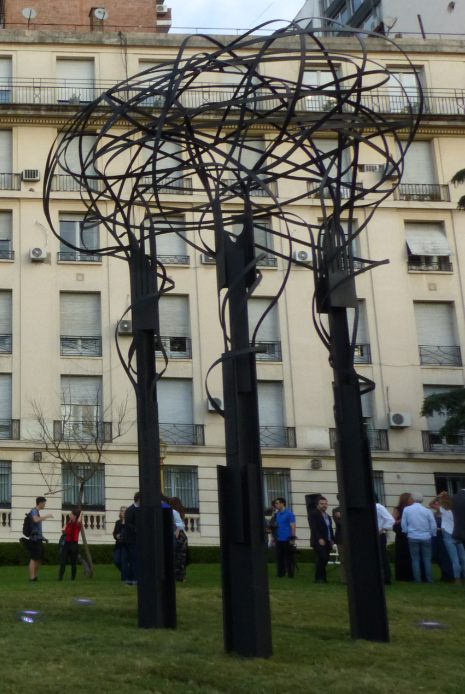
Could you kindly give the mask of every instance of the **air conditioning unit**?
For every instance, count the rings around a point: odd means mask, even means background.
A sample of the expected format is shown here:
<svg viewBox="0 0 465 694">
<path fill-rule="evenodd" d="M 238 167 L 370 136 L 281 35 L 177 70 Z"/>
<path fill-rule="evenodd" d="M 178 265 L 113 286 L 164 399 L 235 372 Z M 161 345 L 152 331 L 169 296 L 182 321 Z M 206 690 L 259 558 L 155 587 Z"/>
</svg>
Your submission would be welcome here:
<svg viewBox="0 0 465 694">
<path fill-rule="evenodd" d="M 21 174 L 22 181 L 27 182 L 35 182 L 40 181 L 40 171 L 37 169 L 27 169 L 22 171 L 22 176 Z"/>
<path fill-rule="evenodd" d="M 305 250 L 301 249 L 293 252 L 293 259 L 301 263 L 310 263 L 311 261 L 311 255 L 310 251 Z"/>
<path fill-rule="evenodd" d="M 36 262 L 44 262 L 48 257 L 48 253 L 46 249 L 38 247 L 35 247 L 30 249 L 29 254 L 30 260 Z"/>
<path fill-rule="evenodd" d="M 388 416 L 389 422 L 389 426 L 392 428 L 403 428 L 411 426 L 412 421 L 410 413 L 406 412 L 390 412 Z"/>
<path fill-rule="evenodd" d="M 165 14 L 168 12 L 168 8 L 167 5 L 161 4 L 157 4 L 156 7 L 157 14 Z"/>
<path fill-rule="evenodd" d="M 208 254 L 201 254 L 201 263 L 204 264 L 215 264 L 216 260 L 214 257 Z"/>
<path fill-rule="evenodd" d="M 222 398 L 218 397 L 213 397 L 212 399 L 219 409 L 223 410 L 224 406 Z M 217 412 L 217 410 L 210 400 L 207 400 L 207 407 L 209 412 Z"/>
<path fill-rule="evenodd" d="M 132 330 L 132 321 L 130 320 L 123 320 L 119 322 L 118 327 L 118 334 L 123 335 L 131 335 L 133 331 Z"/>
<path fill-rule="evenodd" d="M 367 172 L 376 173 L 383 173 L 384 169 L 384 165 L 380 164 L 360 164 L 358 168 L 362 172 L 369 173 Z"/>
</svg>

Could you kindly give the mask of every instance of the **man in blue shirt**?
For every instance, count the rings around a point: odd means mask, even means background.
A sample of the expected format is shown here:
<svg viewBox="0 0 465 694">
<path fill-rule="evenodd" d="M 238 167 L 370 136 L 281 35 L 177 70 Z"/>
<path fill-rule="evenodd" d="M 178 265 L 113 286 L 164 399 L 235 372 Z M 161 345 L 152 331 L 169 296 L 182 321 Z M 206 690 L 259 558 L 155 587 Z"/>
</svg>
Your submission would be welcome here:
<svg viewBox="0 0 465 694">
<path fill-rule="evenodd" d="M 437 528 L 435 519 L 431 510 L 422 505 L 423 497 L 421 494 L 412 494 L 413 503 L 405 508 L 402 515 L 401 526 L 403 532 L 407 534 L 411 559 L 413 576 L 415 582 L 421 582 L 422 578 L 422 574 L 421 567 L 423 567 L 425 581 L 429 583 L 433 583 L 432 570 L 432 553 L 431 538 L 436 536 Z"/>
<path fill-rule="evenodd" d="M 295 563 L 294 553 L 295 549 L 294 543 L 295 539 L 296 522 L 294 513 L 286 508 L 286 500 L 280 497 L 275 500 L 277 511 L 275 516 L 276 524 L 276 543 L 277 577 L 283 577 L 287 575 L 290 579 L 294 577 Z"/>
</svg>

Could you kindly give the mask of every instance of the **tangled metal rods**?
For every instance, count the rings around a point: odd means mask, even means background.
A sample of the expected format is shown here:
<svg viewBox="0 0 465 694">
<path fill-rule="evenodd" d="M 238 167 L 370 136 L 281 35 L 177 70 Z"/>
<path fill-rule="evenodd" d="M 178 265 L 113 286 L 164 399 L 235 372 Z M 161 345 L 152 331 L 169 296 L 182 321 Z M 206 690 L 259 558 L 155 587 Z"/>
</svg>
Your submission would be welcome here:
<svg viewBox="0 0 465 694">
<path fill-rule="evenodd" d="M 317 287 L 313 318 L 320 337 L 329 349 L 330 336 L 315 314 L 324 310 L 331 294 L 356 275 L 376 267 L 377 261 L 353 256 L 354 240 L 367 226 L 377 206 L 390 195 L 402 176 L 404 155 L 416 131 L 422 109 L 421 85 L 414 97 L 398 84 L 402 110 L 385 108 L 390 100 L 379 96 L 393 76 L 385 66 L 368 55 L 370 35 L 346 28 L 346 39 L 324 41 L 324 30 L 312 33 L 293 23 L 265 37 L 249 32 L 223 45 L 216 37 L 203 36 L 203 48 L 198 50 L 198 37 L 186 37 L 173 61 L 152 67 L 110 89 L 86 106 L 59 136 L 48 158 L 44 186 L 46 216 L 56 236 L 60 236 L 52 206 L 52 181 L 55 174 L 69 175 L 80 192 L 85 211 L 79 247 L 60 239 L 72 249 L 127 259 L 142 246 L 153 257 L 157 243 L 166 249 L 168 239 L 180 238 L 221 265 L 219 235 L 225 234 L 232 238 L 252 228 L 255 241 L 245 272 L 260 280 L 259 264 L 280 257 L 285 267 L 282 285 L 253 330 L 250 349 L 254 350 L 258 329 L 285 287 L 296 249 L 307 250 Z M 389 48 L 390 60 L 395 58 L 414 74 L 409 58 L 388 38 L 376 36 L 372 50 Z M 174 288 L 164 269 L 165 251 L 150 259 L 158 275 L 160 296 Z M 230 341 L 226 319 L 229 292 L 221 294 L 219 312 L 226 348 Z M 302 206 L 311 197 L 320 200 L 320 220 L 303 215 Z M 99 247 L 85 247 L 86 229 L 99 224 L 101 230 Z M 359 176 L 360 163 L 377 163 L 376 174 Z M 341 270 L 337 283 L 327 281 L 329 268 Z M 315 71 L 324 71 L 325 83 L 315 87 Z M 356 318 L 351 342 L 355 349 Z M 357 208 L 366 210 L 355 222 Z M 126 371 L 135 373 L 128 360 Z"/>
</svg>

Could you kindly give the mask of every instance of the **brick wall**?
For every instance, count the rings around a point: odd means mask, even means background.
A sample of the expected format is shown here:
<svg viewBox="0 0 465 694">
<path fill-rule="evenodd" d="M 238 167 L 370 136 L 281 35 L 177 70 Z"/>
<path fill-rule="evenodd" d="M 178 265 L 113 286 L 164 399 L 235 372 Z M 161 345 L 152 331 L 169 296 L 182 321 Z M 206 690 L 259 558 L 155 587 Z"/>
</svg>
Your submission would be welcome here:
<svg viewBox="0 0 465 694">
<path fill-rule="evenodd" d="M 103 29 L 109 31 L 156 31 L 157 17 L 155 0 L 33 0 L 27 3 L 23 0 L 5 0 L 5 22 L 6 28 L 27 28 L 27 20 L 21 14 L 23 7 L 33 7 L 37 12 L 37 17 L 30 22 L 30 29 L 51 29 L 81 31 L 101 31 L 102 27 L 99 22 L 89 16 L 92 8 L 103 7 L 108 11 L 109 17 L 103 24 Z"/>
</svg>

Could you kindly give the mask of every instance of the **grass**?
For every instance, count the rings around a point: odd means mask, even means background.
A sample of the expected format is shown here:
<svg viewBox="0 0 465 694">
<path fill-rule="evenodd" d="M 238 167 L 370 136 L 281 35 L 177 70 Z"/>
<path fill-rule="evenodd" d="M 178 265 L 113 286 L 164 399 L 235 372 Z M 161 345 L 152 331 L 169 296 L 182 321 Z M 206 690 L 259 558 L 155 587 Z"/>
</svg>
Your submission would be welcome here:
<svg viewBox="0 0 465 694">
<path fill-rule="evenodd" d="M 220 578 L 218 565 L 194 565 L 189 568 L 188 581 L 178 589 L 178 628 L 174 630 L 142 630 L 137 628 L 136 591 L 121 583 L 113 566 L 97 566 L 95 578 L 89 581 L 79 575 L 76 582 L 56 580 L 57 566 L 44 566 L 37 584 L 28 583 L 26 567 L 0 567 L 0 692 L 20 694 L 38 690 L 53 694 L 78 689 L 89 694 L 116 692 L 187 694 L 225 692 L 273 693 L 302 692 L 410 694 L 423 691 L 444 693 L 463 692 L 465 685 L 465 621 L 464 617 L 465 587 L 438 583 L 431 585 L 396 584 L 387 589 L 392 642 L 384 644 L 350 640 L 346 590 L 332 573 L 329 585 L 312 584 L 312 565 L 302 566 L 295 581 L 276 579 L 272 568 L 270 576 L 274 655 L 269 660 L 246 660 L 223 652 Z M 33 624 L 18 621 L 17 613 L 25 609 L 41 610 L 43 619 Z M 441 621 L 447 628 L 428 631 L 417 626 L 423 619 Z M 96 603 L 89 605 L 76 604 L 76 597 L 92 598 Z"/>
</svg>

